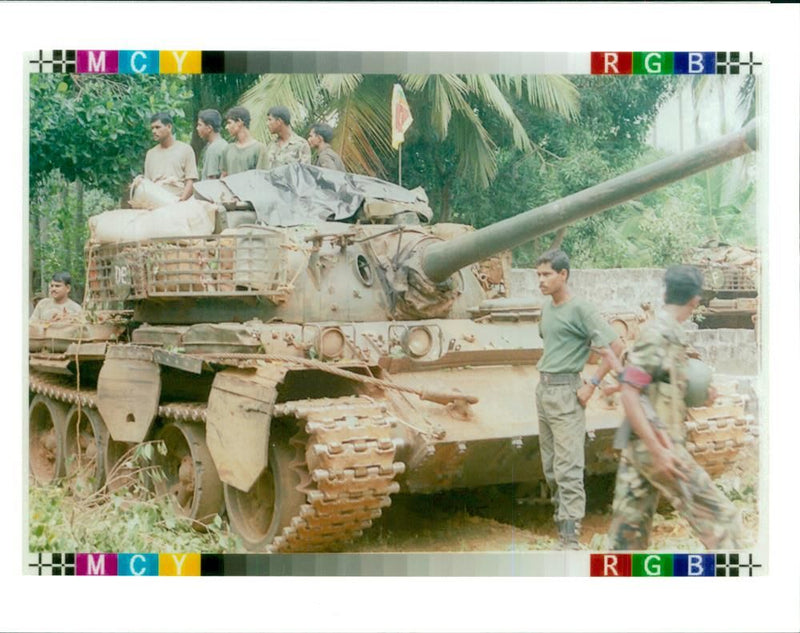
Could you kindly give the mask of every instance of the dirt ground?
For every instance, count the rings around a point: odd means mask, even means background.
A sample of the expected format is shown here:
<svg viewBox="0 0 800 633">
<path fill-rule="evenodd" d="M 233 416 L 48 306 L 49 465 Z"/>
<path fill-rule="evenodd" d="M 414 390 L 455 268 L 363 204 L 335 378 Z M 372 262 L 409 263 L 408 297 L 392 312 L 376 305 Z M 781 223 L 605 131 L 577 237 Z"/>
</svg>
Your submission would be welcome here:
<svg viewBox="0 0 800 633">
<path fill-rule="evenodd" d="M 357 541 L 346 548 L 348 552 L 490 552 L 556 550 L 558 543 L 557 534 L 552 519 L 552 506 L 548 503 L 520 503 L 514 486 L 497 486 L 478 490 L 461 490 L 431 495 L 395 495 L 392 499 L 392 506 L 384 510 L 383 516 Z M 755 544 L 758 534 L 758 465 L 757 452 L 754 446 L 741 454 L 737 464 L 715 481 L 741 512 L 748 547 Z M 599 551 L 607 549 L 605 536 L 611 519 L 610 503 L 613 493 L 613 476 L 590 479 L 587 483 L 587 514 L 583 522 L 581 544 L 586 550 Z M 650 549 L 666 551 L 705 551 L 704 546 L 694 536 L 690 527 L 668 504 L 662 502 L 654 521 Z"/>
</svg>

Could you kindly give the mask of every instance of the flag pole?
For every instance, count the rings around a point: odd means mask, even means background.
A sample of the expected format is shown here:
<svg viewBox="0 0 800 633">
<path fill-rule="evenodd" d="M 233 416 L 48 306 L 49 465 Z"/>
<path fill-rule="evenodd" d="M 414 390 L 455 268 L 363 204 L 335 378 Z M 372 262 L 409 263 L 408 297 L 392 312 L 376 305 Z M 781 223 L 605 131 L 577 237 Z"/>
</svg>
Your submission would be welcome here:
<svg viewBox="0 0 800 633">
<path fill-rule="evenodd" d="M 398 171 L 398 185 L 402 186 L 402 149 L 403 145 L 402 142 L 399 146 L 399 150 Z"/>
</svg>

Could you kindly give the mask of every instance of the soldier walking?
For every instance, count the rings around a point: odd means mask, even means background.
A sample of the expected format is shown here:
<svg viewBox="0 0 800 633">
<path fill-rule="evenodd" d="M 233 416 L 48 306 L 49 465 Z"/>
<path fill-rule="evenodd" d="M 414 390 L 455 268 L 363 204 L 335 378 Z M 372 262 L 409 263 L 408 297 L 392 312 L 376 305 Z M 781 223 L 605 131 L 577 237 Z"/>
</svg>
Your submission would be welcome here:
<svg viewBox="0 0 800 633">
<path fill-rule="evenodd" d="M 540 447 L 543 470 L 555 504 L 554 517 L 559 532 L 561 548 L 579 549 L 580 525 L 585 513 L 584 470 L 585 466 L 585 406 L 611 366 L 610 360 L 604 358 L 588 384 L 580 376 L 593 346 L 610 347 L 619 356 L 623 350 L 623 344 L 614 330 L 588 302 L 571 294 L 567 285 L 570 269 L 569 257 L 562 250 L 550 250 L 537 259 L 537 273 L 541 292 L 553 300 L 543 305 L 539 329 L 543 341 L 544 353 L 538 364 L 540 379 L 536 392 Z"/>
<path fill-rule="evenodd" d="M 702 273 L 692 266 L 673 266 L 666 271 L 665 308 L 643 330 L 628 356 L 628 362 L 621 375 L 621 397 L 626 416 L 617 438 L 616 447 L 623 448 L 616 480 L 612 522 L 609 529 L 610 548 L 614 550 L 647 550 L 654 515 L 660 494 L 664 495 L 678 512 L 687 519 L 700 541 L 709 549 L 736 549 L 742 547 L 741 522 L 738 510 L 713 483 L 709 476 L 686 449 L 686 434 L 687 346 L 683 324 L 691 315 L 701 299 Z M 713 388 L 709 390 L 709 404 L 716 397 Z"/>
</svg>

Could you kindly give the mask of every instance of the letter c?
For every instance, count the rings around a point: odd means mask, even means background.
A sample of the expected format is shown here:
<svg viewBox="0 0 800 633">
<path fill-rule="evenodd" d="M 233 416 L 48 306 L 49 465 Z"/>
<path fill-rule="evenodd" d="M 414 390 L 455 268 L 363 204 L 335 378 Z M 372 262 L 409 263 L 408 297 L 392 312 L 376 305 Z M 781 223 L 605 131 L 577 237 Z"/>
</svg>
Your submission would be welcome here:
<svg viewBox="0 0 800 633">
<path fill-rule="evenodd" d="M 146 54 L 142 51 L 135 51 L 131 56 L 131 68 L 135 73 L 139 74 L 144 73 L 147 67 L 146 62 L 140 67 L 136 65 L 136 59 L 140 57 L 146 59 Z"/>
</svg>

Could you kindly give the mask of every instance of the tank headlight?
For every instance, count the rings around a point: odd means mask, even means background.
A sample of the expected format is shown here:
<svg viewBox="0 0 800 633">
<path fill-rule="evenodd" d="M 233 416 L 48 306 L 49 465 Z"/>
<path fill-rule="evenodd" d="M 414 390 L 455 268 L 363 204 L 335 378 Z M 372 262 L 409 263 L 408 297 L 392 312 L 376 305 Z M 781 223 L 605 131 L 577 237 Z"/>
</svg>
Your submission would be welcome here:
<svg viewBox="0 0 800 633">
<path fill-rule="evenodd" d="M 346 341 L 344 334 L 339 328 L 333 327 L 322 331 L 320 338 L 320 354 L 322 359 L 326 360 L 337 359 L 341 357 L 343 353 Z"/>
<path fill-rule="evenodd" d="M 425 356 L 431 351 L 433 344 L 433 336 L 429 329 L 425 326 L 415 326 L 408 329 L 404 337 L 403 344 L 404 349 L 407 354 L 415 358 L 420 358 Z"/>
</svg>

